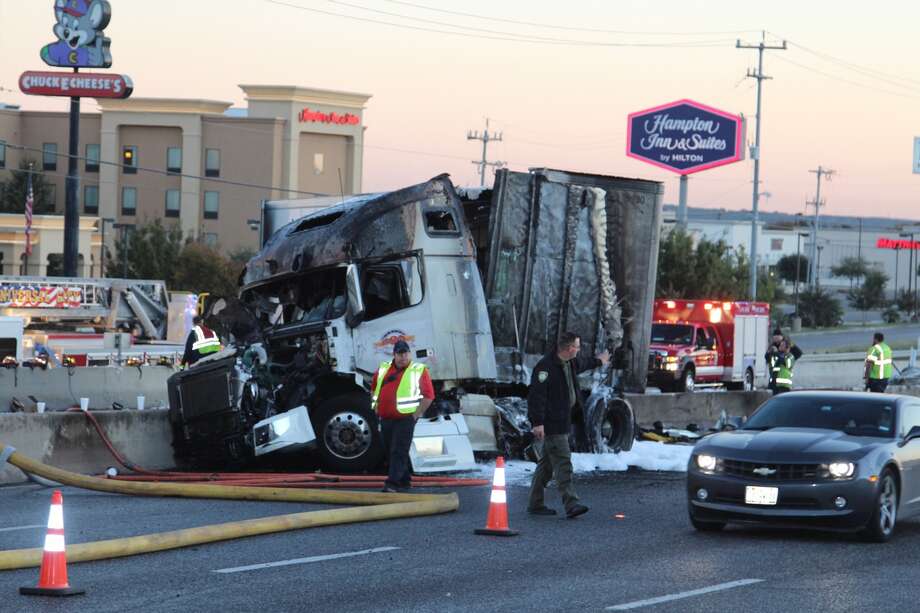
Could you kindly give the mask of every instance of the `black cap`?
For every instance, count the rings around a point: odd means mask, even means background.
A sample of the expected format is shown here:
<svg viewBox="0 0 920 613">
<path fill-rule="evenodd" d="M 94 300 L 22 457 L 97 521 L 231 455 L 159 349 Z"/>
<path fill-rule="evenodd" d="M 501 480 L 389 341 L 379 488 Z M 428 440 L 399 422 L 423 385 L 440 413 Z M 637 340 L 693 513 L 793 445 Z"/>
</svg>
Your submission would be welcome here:
<svg viewBox="0 0 920 613">
<path fill-rule="evenodd" d="M 394 354 L 401 353 L 405 353 L 410 352 L 410 348 L 407 342 L 403 340 L 398 340 L 394 345 L 393 352 Z"/>
</svg>

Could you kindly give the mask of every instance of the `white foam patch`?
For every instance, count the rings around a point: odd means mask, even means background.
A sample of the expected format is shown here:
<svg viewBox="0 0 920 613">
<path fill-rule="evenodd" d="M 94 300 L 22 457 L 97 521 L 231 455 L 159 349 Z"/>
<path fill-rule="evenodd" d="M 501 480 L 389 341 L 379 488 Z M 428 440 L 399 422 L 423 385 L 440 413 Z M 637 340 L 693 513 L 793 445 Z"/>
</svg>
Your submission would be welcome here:
<svg viewBox="0 0 920 613">
<path fill-rule="evenodd" d="M 635 441 L 632 450 L 627 452 L 598 454 L 580 453 L 572 453 L 573 468 L 576 474 L 585 474 L 597 472 L 614 472 L 625 471 L 631 466 L 650 471 L 670 471 L 685 472 L 693 447 L 692 445 L 669 444 L 648 441 Z M 535 463 L 519 460 L 510 460 L 506 462 L 505 479 L 508 485 L 529 485 L 536 466 Z M 479 464 L 479 472 L 482 478 L 491 479 L 494 469 L 494 463 Z"/>
</svg>

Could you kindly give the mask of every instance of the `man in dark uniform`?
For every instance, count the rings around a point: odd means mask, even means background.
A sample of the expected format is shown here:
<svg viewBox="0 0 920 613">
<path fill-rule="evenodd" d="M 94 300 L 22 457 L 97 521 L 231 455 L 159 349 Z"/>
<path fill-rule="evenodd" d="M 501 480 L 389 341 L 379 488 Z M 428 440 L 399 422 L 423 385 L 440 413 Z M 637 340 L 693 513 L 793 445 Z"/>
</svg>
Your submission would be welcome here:
<svg viewBox="0 0 920 613">
<path fill-rule="evenodd" d="M 528 395 L 528 411 L 535 439 L 543 444 L 543 450 L 533 477 L 527 512 L 537 515 L 556 515 L 556 510 L 546 507 L 544 500 L 544 489 L 551 479 L 555 479 L 562 498 L 568 519 L 587 513 L 588 508 L 580 503 L 572 482 L 573 471 L 569 443 L 573 412 L 583 412 L 582 401 L 577 382 L 577 373 L 609 363 L 609 354 L 605 351 L 590 359 L 579 359 L 580 337 L 571 333 L 564 333 L 560 338 L 555 351 L 543 357 L 534 368 Z"/>
</svg>

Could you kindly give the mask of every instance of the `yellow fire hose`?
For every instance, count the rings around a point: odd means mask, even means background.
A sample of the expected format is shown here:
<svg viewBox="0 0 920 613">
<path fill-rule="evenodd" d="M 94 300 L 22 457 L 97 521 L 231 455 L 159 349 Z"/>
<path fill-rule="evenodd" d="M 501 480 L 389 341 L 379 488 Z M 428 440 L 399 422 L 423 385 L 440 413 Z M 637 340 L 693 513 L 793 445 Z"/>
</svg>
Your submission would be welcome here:
<svg viewBox="0 0 920 613">
<path fill-rule="evenodd" d="M 13 451 L 8 458 L 8 462 L 24 471 L 70 486 L 99 491 L 135 495 L 317 503 L 366 505 L 357 507 L 297 513 L 125 538 L 69 545 L 67 553 L 68 561 L 79 562 L 121 557 L 264 534 L 322 526 L 447 513 L 459 509 L 459 500 L 456 494 L 399 494 L 341 491 L 166 483 L 124 482 L 80 475 L 45 465 Z M 43 550 L 36 548 L 0 552 L 0 571 L 40 566 Z M 8 454 L 8 447 L 0 442 L 0 456 Z"/>
</svg>

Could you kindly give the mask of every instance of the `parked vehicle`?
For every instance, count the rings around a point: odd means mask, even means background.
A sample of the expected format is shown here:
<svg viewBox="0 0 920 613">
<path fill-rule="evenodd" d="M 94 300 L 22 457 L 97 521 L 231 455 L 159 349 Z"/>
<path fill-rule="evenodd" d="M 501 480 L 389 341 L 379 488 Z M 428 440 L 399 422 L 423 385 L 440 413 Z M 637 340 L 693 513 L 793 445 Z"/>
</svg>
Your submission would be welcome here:
<svg viewBox="0 0 920 613">
<path fill-rule="evenodd" d="M 350 197 L 331 207 L 309 213 L 276 230 L 244 270 L 239 308 L 251 314 L 251 325 L 238 325 L 233 346 L 170 379 L 171 418 L 179 457 L 215 456 L 235 461 L 270 450 L 316 448 L 324 466 L 338 470 L 366 470 L 381 458 L 381 446 L 368 391 L 370 378 L 398 340 L 409 342 L 414 358 L 429 365 L 438 397 L 427 413 L 466 422 L 484 417 L 491 429 L 496 414 L 459 413 L 470 396 L 487 394 L 493 398 L 524 397 L 532 368 L 565 330 L 580 333 L 586 355 L 608 348 L 615 357 L 613 369 L 582 380 L 587 406 L 578 434 L 583 447 L 629 449 L 633 438 L 632 410 L 613 390 L 643 390 L 656 265 L 662 184 L 655 182 L 541 169 L 526 173 L 498 171 L 493 189 L 456 190 L 446 175 L 393 192 Z M 502 422 L 526 444 L 522 422 L 503 408 L 521 403 L 499 403 Z M 300 407 L 300 417 L 273 428 L 271 422 Z M 434 457 L 451 455 L 437 440 L 426 447 Z M 298 205 L 281 202 L 285 216 Z M 415 437 L 428 426 L 421 419 Z"/>
<path fill-rule="evenodd" d="M 719 531 L 728 523 L 752 523 L 846 531 L 860 531 L 873 541 L 890 540 L 898 520 L 920 514 L 920 478 L 915 467 L 920 456 L 920 400 L 914 397 L 858 392 L 791 392 L 774 397 L 758 408 L 741 428 L 704 437 L 697 442 L 689 462 L 687 482 L 688 507 L 691 522 L 698 531 Z"/>
<path fill-rule="evenodd" d="M 658 299 L 654 303 L 649 352 L 648 383 L 667 390 L 691 392 L 700 387 L 725 386 L 734 389 L 752 390 L 769 376 L 764 356 L 768 347 L 769 304 L 756 302 L 732 302 L 712 300 L 674 300 Z"/>
</svg>

